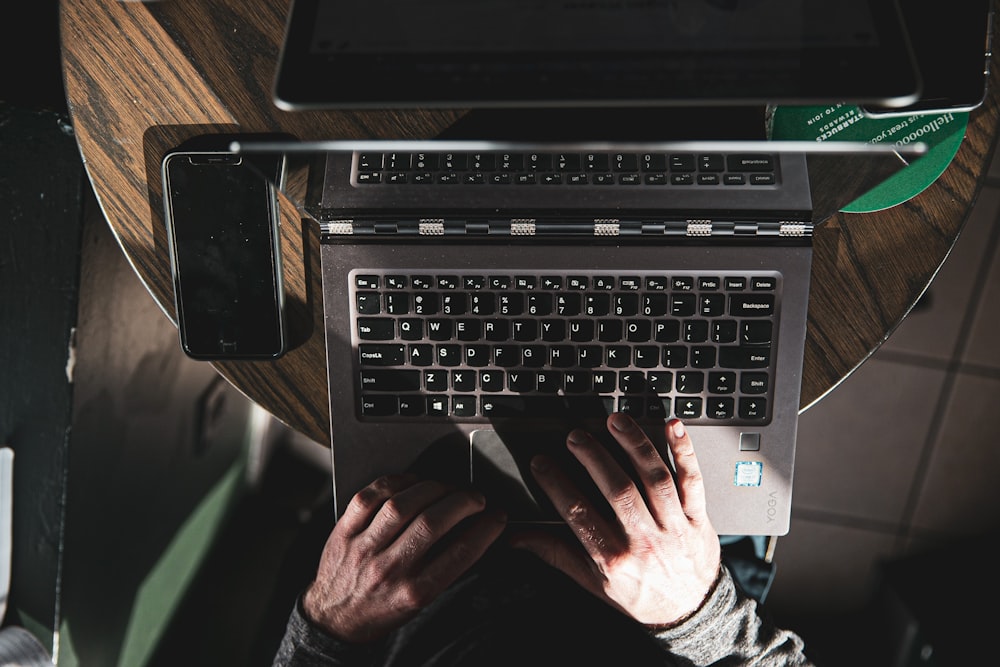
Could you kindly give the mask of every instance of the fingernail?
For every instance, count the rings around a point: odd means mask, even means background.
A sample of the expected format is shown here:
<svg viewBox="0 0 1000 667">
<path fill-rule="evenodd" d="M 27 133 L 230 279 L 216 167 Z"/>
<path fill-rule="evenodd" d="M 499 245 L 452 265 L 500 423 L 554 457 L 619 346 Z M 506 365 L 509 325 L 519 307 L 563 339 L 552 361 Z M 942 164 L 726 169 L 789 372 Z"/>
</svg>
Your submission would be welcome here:
<svg viewBox="0 0 1000 667">
<path fill-rule="evenodd" d="M 629 421 L 624 415 L 620 414 L 615 414 L 612 419 L 612 426 L 617 430 L 623 432 L 629 429 Z"/>
<path fill-rule="evenodd" d="M 587 434 L 579 429 L 575 429 L 568 434 L 567 439 L 572 443 L 577 444 L 581 444 L 585 443 L 587 438 Z"/>
<path fill-rule="evenodd" d="M 531 461 L 531 468 L 535 471 L 540 473 L 544 473 L 548 471 L 550 467 L 550 463 L 546 457 L 542 456 L 535 456 Z"/>
<path fill-rule="evenodd" d="M 685 428 L 683 424 L 679 419 L 673 423 L 671 427 L 673 434 L 676 438 L 683 438 L 686 433 Z"/>
</svg>

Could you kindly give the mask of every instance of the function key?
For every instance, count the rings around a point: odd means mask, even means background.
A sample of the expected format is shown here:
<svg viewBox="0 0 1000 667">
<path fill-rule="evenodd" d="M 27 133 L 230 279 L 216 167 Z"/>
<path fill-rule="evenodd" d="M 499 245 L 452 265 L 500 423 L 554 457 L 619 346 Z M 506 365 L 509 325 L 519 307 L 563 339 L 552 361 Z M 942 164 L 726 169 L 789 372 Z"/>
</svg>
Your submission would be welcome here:
<svg viewBox="0 0 1000 667">
<path fill-rule="evenodd" d="M 531 290 L 537 288 L 537 278 L 534 276 L 516 276 L 514 280 L 514 285 L 515 289 L 524 290 Z"/>
<path fill-rule="evenodd" d="M 615 285 L 615 281 L 614 277 L 600 276 L 595 276 L 593 279 L 593 289 L 610 291 L 614 289 Z"/>
<path fill-rule="evenodd" d="M 561 276 L 555 276 L 550 275 L 541 277 L 541 288 L 547 290 L 555 290 L 562 289 L 563 279 Z"/>
<path fill-rule="evenodd" d="M 686 292 L 694 290 L 694 278 L 687 276 L 676 276 L 671 281 L 671 286 L 673 290 Z"/>
<path fill-rule="evenodd" d="M 360 184 L 364 184 L 381 183 L 381 172 L 376 172 L 366 171 L 364 172 L 358 172 L 357 181 Z"/>
<path fill-rule="evenodd" d="M 421 290 L 428 290 L 433 289 L 435 282 L 432 276 L 413 276 L 411 280 L 412 286 L 414 289 Z"/>
<path fill-rule="evenodd" d="M 408 281 L 407 277 L 403 275 L 387 275 L 385 278 L 386 287 L 392 289 L 403 289 L 407 287 Z"/>
<path fill-rule="evenodd" d="M 744 185 L 746 182 L 746 178 L 744 174 L 738 173 L 728 173 L 724 175 L 723 182 L 726 185 Z"/>
<path fill-rule="evenodd" d="M 458 289 L 459 285 L 459 280 L 458 276 L 451 275 L 437 276 L 437 289 L 447 289 L 449 290 Z"/>
<path fill-rule="evenodd" d="M 646 289 L 652 291 L 662 291 L 667 289 L 669 283 L 666 277 L 658 276 L 651 276 L 646 278 Z"/>
<path fill-rule="evenodd" d="M 490 276 L 488 280 L 490 289 L 510 289 L 511 285 L 511 280 L 509 276 Z"/>
<path fill-rule="evenodd" d="M 589 280 L 587 276 L 567 276 L 567 288 L 573 290 L 586 290 L 589 285 Z"/>
<path fill-rule="evenodd" d="M 641 278 L 637 276 L 624 276 L 619 279 L 620 289 L 630 291 L 636 291 L 640 289 L 642 284 Z"/>
<path fill-rule="evenodd" d="M 480 290 L 486 288 L 486 279 L 482 276 L 464 276 L 462 279 L 463 288 L 469 290 Z"/>
</svg>

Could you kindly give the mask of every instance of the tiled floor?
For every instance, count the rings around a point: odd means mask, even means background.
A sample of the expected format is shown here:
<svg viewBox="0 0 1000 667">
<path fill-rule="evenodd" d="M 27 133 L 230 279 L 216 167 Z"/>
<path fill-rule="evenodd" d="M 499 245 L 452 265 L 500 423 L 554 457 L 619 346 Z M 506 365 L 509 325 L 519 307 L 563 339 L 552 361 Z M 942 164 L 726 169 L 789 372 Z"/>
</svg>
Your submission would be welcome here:
<svg viewBox="0 0 1000 667">
<path fill-rule="evenodd" d="M 1000 161 L 995 161 L 972 215 L 954 249 L 918 305 L 876 353 L 840 386 L 804 413 L 800 423 L 791 531 L 778 540 L 774 558 L 777 573 L 767 603 L 778 616 L 791 619 L 805 615 L 844 614 L 863 607 L 874 593 L 880 563 L 995 531 L 1000 525 L 1000 496 L 995 477 L 1000 465 L 1000 412 L 995 405 L 1000 394 L 1000 349 L 995 342 L 1000 315 Z"/>
</svg>

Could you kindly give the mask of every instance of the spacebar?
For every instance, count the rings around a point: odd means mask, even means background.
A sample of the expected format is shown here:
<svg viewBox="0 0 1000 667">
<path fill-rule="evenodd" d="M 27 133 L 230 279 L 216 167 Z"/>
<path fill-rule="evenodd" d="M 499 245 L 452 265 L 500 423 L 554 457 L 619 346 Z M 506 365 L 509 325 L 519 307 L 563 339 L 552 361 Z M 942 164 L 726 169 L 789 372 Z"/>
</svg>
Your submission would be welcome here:
<svg viewBox="0 0 1000 667">
<path fill-rule="evenodd" d="M 613 397 L 601 397 L 597 396 L 579 397 L 528 395 L 495 395 L 481 397 L 481 415 L 488 417 L 513 417 L 558 418 L 570 415 L 581 417 L 594 417 L 599 410 L 606 415 L 613 411 L 614 401 Z"/>
</svg>

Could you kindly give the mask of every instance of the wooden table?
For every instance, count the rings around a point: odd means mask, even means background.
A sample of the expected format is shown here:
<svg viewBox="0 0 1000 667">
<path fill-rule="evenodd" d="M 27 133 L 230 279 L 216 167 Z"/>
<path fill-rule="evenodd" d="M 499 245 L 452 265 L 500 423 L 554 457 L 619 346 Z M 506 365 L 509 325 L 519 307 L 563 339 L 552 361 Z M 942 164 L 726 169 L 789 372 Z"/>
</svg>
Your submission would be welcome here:
<svg viewBox="0 0 1000 667">
<path fill-rule="evenodd" d="M 173 319 L 173 298 L 159 175 L 160 158 L 167 150 L 192 137 L 213 132 L 287 132 L 301 139 L 364 138 L 434 138 L 468 114 L 464 110 L 303 112 L 282 112 L 271 103 L 270 91 L 289 0 L 166 0 L 148 3 L 107 0 L 61 0 L 61 20 L 64 77 L 72 121 L 85 165 L 103 212 L 135 270 L 161 308 Z M 907 314 L 948 255 L 976 199 L 993 151 L 1000 104 L 1000 68 L 995 62 L 988 100 L 971 114 L 966 137 L 953 163 L 929 189 L 902 205 L 873 214 L 837 214 L 817 229 L 801 400 L 803 410 L 837 385 L 872 354 Z M 327 388 L 317 230 L 286 200 L 282 202 L 282 248 L 294 349 L 277 362 L 219 362 L 217 369 L 239 389 L 284 422 L 318 442 L 329 445 Z"/>
</svg>

